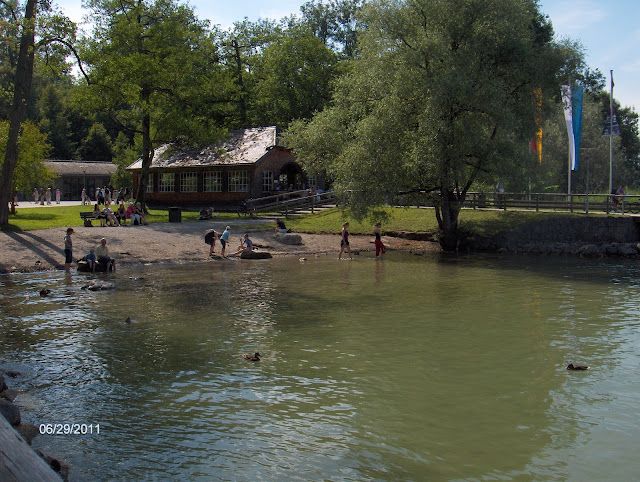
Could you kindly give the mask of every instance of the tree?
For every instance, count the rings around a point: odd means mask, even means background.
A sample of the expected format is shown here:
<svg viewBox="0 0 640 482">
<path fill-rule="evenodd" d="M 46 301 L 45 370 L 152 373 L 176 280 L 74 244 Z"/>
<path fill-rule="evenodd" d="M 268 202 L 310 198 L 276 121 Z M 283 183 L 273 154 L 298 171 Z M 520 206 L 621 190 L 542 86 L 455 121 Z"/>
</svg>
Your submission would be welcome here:
<svg viewBox="0 0 640 482">
<path fill-rule="evenodd" d="M 294 119 L 309 118 L 328 103 L 331 93 L 331 86 L 337 71 L 337 55 L 329 49 L 307 28 L 295 27 L 284 32 L 277 40 L 267 47 L 257 60 L 254 72 L 256 78 L 255 95 L 259 114 L 256 118 L 258 124 L 266 125 L 271 124 L 286 126 Z"/>
<path fill-rule="evenodd" d="M 20 46 L 16 66 L 13 98 L 9 113 L 9 125 L 2 169 L 0 175 L 0 225 L 8 224 L 8 204 L 13 192 L 11 188 L 14 171 L 18 162 L 19 154 L 19 140 L 21 128 L 26 118 L 27 106 L 29 99 L 33 74 L 35 43 L 35 26 L 37 10 L 37 0 L 27 0 L 21 23 Z M 7 6 L 3 0 L 2 4 Z"/>
<path fill-rule="evenodd" d="M 322 42 L 326 46 L 347 59 L 354 56 L 358 29 L 357 22 L 357 16 L 362 6 L 362 0 L 330 0 L 329 2 L 313 0 L 302 5 L 300 23 L 308 27 Z"/>
<path fill-rule="evenodd" d="M 446 250 L 455 250 L 459 241 L 458 216 L 467 192 L 479 175 L 506 169 L 519 150 L 535 133 L 536 89 L 557 92 L 557 77 L 565 63 L 564 57 L 552 42 L 553 30 L 538 10 L 536 0 L 452 0 L 445 2 L 414 0 L 400 2 L 383 0 L 371 3 L 363 11 L 363 21 L 367 28 L 360 33 L 357 58 L 350 63 L 349 70 L 338 82 L 332 105 L 307 122 L 296 122 L 286 134 L 285 142 L 294 149 L 300 161 L 312 172 L 323 169 L 334 178 L 337 191 L 350 191 L 350 208 L 360 216 L 399 193 L 424 192 L 433 194 L 436 217 L 441 231 L 440 244 Z"/>
<path fill-rule="evenodd" d="M 44 165 L 50 150 L 50 146 L 47 142 L 46 135 L 42 134 L 37 127 L 28 121 L 23 124 L 20 137 L 18 142 L 19 146 L 19 152 L 18 161 L 15 167 L 9 192 L 20 191 L 29 192 L 34 186 L 47 184 L 55 177 L 55 173 Z M 4 159 L 6 143 L 9 131 L 9 123 L 6 121 L 0 121 L 0 157 Z M 12 205 L 12 212 L 16 208 Z"/>
<path fill-rule="evenodd" d="M 2 31 L 8 33 L 8 37 L 2 39 L 4 55 L 12 61 L 10 71 L 4 71 L 3 83 L 13 92 L 8 114 L 9 126 L 0 180 L 0 224 L 8 224 L 8 202 L 12 194 L 11 188 L 14 173 L 19 157 L 19 141 L 23 124 L 26 118 L 31 96 L 36 51 L 40 50 L 56 59 L 66 56 L 61 46 L 72 49 L 72 44 L 75 34 L 75 25 L 60 14 L 51 11 L 49 2 L 40 3 L 36 0 L 27 0 L 22 11 L 15 0 L 0 0 L 0 15 L 5 19 L 9 16 L 9 27 L 6 28 L 4 20 Z M 36 29 L 40 35 L 36 44 Z M 16 39 L 10 35 L 15 33 Z"/>
<path fill-rule="evenodd" d="M 78 150 L 80 159 L 88 160 L 111 161 L 113 156 L 113 148 L 111 140 L 104 126 L 100 123 L 94 123 L 89 131 L 87 136 L 83 141 Z"/>
<path fill-rule="evenodd" d="M 149 172 L 155 143 L 170 141 L 180 136 L 191 138 L 202 138 L 216 135 L 216 128 L 200 106 L 203 96 L 209 93 L 217 78 L 217 56 L 211 40 L 206 31 L 206 24 L 198 20 L 189 6 L 178 4 L 172 0 L 89 0 L 86 5 L 92 9 L 95 28 L 92 38 L 85 39 L 85 56 L 90 67 L 85 101 L 94 109 L 106 112 L 121 126 L 131 132 L 140 135 L 142 140 L 142 168 L 137 191 L 137 200 L 144 205 Z"/>
</svg>

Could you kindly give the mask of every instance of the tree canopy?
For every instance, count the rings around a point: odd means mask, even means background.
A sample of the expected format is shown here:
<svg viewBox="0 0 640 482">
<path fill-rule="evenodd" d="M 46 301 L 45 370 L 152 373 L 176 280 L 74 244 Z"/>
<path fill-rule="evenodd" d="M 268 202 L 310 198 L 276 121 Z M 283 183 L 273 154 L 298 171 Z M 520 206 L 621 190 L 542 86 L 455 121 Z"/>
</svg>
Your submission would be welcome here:
<svg viewBox="0 0 640 482">
<path fill-rule="evenodd" d="M 338 82 L 331 106 L 307 122 L 295 122 L 285 138 L 304 164 L 313 170 L 324 169 L 333 177 L 339 190 L 350 191 L 351 208 L 361 214 L 400 192 L 426 191 L 435 194 L 436 215 L 443 234 L 442 245 L 452 250 L 458 242 L 457 218 L 467 191 L 482 173 L 506 171 L 513 159 L 516 147 L 533 136 L 538 105 L 534 93 L 539 89 L 546 92 L 559 87 L 558 77 L 566 60 L 552 41 L 552 29 L 540 13 L 534 0 L 454 0 L 443 2 L 416 0 L 401 2 L 382 0 L 365 6 L 363 20 L 367 27 L 360 35 L 359 54 L 348 66 L 348 71 Z"/>
</svg>

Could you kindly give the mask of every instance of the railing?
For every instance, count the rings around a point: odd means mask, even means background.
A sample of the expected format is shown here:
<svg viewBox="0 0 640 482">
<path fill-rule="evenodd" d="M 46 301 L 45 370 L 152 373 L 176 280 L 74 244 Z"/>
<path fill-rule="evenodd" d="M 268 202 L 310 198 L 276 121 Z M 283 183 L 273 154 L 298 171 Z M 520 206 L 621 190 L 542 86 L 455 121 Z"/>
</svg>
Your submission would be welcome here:
<svg viewBox="0 0 640 482">
<path fill-rule="evenodd" d="M 246 207 L 248 213 L 253 214 L 273 212 L 280 213 L 286 217 L 292 213 L 301 210 L 310 210 L 313 214 L 316 207 L 335 202 L 336 197 L 333 191 L 318 193 L 311 193 L 307 190 L 301 191 L 284 192 L 276 195 L 255 199 L 251 199 L 247 200 Z"/>
<path fill-rule="evenodd" d="M 640 195 L 586 194 L 546 193 L 513 193 L 507 192 L 503 193 L 493 192 L 467 192 L 464 207 L 474 209 L 500 209 L 504 210 L 513 209 L 544 211 L 592 212 L 640 213 Z M 434 206 L 433 196 L 425 194 L 418 197 L 414 194 L 411 199 L 398 204 L 417 206 Z M 619 204 L 615 202 L 617 198 L 621 198 Z"/>
</svg>

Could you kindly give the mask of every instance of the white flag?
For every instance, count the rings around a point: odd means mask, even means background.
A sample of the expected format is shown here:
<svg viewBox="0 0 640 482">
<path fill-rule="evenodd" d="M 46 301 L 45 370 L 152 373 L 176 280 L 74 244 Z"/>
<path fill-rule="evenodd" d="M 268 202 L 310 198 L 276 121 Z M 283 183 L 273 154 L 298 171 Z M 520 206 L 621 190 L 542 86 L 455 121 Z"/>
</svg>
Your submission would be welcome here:
<svg viewBox="0 0 640 482">
<path fill-rule="evenodd" d="M 569 152 L 571 169 L 576 170 L 575 160 L 576 162 L 575 142 L 573 126 L 572 90 L 569 85 L 562 85 L 562 100 L 569 141 Z"/>
</svg>

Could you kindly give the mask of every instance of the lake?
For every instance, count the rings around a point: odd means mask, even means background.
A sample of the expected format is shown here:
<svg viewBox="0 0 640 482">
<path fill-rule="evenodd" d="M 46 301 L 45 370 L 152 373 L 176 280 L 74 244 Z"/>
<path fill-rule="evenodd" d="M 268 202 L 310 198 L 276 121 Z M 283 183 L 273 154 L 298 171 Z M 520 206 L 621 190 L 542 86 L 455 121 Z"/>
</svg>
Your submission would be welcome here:
<svg viewBox="0 0 640 482">
<path fill-rule="evenodd" d="M 369 253 L 343 262 L 327 256 L 256 261 L 233 260 L 195 264 L 122 267 L 116 275 L 96 278 L 116 282 L 116 290 L 92 292 L 80 289 L 91 279 L 78 274 L 67 280 L 61 272 L 0 276 L 0 367 L 22 373 L 7 383 L 23 392 L 17 400 L 24 420 L 36 424 L 75 423 L 99 426 L 100 434 L 38 436 L 33 447 L 70 463 L 72 480 L 453 480 L 637 480 L 640 476 L 639 370 L 640 366 L 640 270 L 636 262 L 534 257 L 415 255 L 390 251 L 384 261 L 375 261 Z M 566 371 L 567 363 L 591 365 L 585 372 Z M 260 362 L 246 361 L 241 354 L 257 352 L 263 356 Z M 42 287 L 53 290 L 48 298 L 38 296 Z"/>
</svg>

